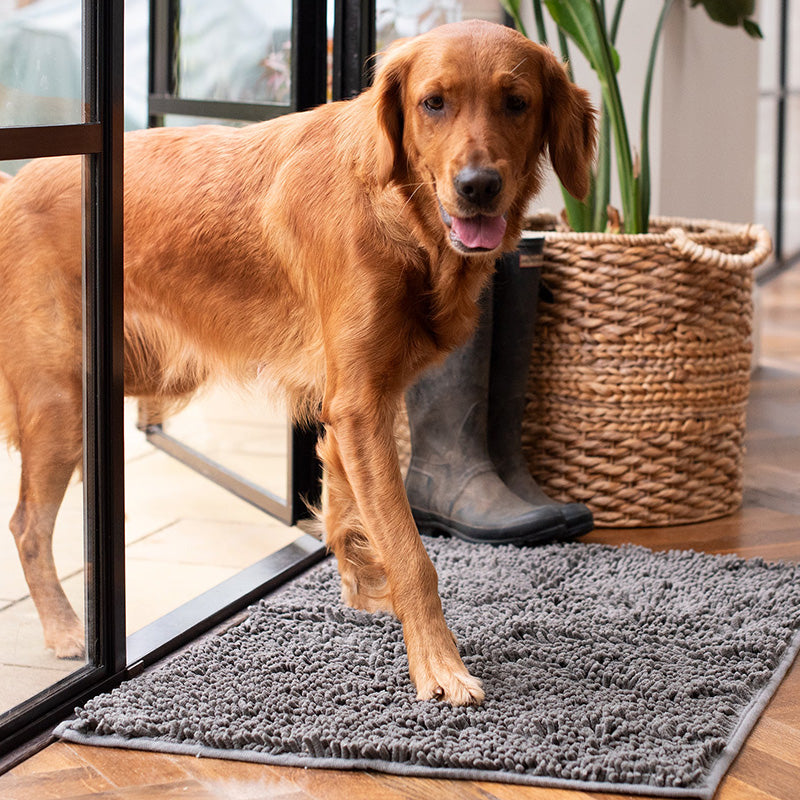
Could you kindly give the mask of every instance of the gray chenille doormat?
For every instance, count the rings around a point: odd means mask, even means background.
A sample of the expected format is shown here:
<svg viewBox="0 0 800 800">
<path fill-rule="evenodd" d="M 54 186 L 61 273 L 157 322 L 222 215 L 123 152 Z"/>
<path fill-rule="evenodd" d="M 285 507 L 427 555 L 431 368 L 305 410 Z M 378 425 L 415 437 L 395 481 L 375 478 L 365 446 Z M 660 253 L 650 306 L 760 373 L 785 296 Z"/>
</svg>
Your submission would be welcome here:
<svg viewBox="0 0 800 800">
<path fill-rule="evenodd" d="M 425 539 L 438 570 L 445 613 L 469 670 L 482 679 L 487 696 L 483 706 L 455 708 L 432 701 L 418 702 L 407 675 L 407 660 L 399 622 L 388 614 L 373 615 L 341 606 L 336 566 L 330 559 L 254 607 L 246 621 L 202 641 L 146 673 L 87 703 L 56 732 L 67 741 L 295 766 L 378 770 L 402 775 L 497 781 L 574 789 L 710 798 L 800 648 L 800 566 L 688 552 L 653 552 L 642 547 L 568 543 L 528 549 L 474 545 L 453 540 Z"/>
</svg>

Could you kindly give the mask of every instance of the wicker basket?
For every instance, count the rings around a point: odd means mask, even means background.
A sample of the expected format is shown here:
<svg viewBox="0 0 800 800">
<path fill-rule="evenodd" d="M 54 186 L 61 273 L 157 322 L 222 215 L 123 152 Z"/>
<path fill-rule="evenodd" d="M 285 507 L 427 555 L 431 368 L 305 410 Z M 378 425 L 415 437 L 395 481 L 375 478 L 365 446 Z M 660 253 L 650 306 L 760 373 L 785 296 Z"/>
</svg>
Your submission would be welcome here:
<svg viewBox="0 0 800 800">
<path fill-rule="evenodd" d="M 523 444 L 533 476 L 555 500 L 584 502 L 592 509 L 598 526 L 645 526 L 670 525 L 707 520 L 735 511 L 741 504 L 745 413 L 750 380 L 753 270 L 771 251 L 770 237 L 762 227 L 676 219 L 655 219 L 648 235 L 577 234 L 552 230 L 555 218 L 531 220 L 530 227 L 546 231 L 542 279 L 554 296 L 554 303 L 541 303 L 532 355 Z"/>
</svg>

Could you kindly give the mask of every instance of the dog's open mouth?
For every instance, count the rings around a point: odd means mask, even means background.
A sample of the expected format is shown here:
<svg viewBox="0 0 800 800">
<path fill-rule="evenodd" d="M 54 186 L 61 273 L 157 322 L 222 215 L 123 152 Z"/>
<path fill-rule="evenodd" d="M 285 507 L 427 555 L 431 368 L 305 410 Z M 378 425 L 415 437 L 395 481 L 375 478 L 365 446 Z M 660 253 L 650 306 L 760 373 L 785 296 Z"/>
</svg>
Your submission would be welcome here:
<svg viewBox="0 0 800 800">
<path fill-rule="evenodd" d="M 465 253 L 474 253 L 491 251 L 499 247 L 502 241 L 506 228 L 506 219 L 504 215 L 496 216 L 490 216 L 479 214 L 468 217 L 453 217 L 440 205 L 440 212 L 443 220 L 450 230 L 450 241 L 459 250 Z"/>
</svg>

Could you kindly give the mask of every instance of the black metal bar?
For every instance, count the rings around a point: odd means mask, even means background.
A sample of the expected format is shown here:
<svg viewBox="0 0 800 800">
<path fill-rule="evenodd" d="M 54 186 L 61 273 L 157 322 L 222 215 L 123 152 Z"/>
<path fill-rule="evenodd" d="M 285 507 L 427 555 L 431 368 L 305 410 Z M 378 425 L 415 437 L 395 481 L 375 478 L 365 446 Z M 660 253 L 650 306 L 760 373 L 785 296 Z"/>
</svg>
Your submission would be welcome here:
<svg viewBox="0 0 800 800">
<path fill-rule="evenodd" d="M 102 123 L 102 152 L 92 157 L 90 175 L 90 212 L 84 261 L 84 493 L 87 536 L 87 574 L 93 578 L 95 595 L 89 597 L 89 657 L 110 675 L 122 671 L 126 666 L 125 633 L 124 476 L 123 409 L 124 380 L 123 373 L 123 69 L 122 64 L 124 0 L 106 0 L 96 5 L 97 42 L 94 63 L 90 65 L 87 89 L 90 101 Z"/>
<path fill-rule="evenodd" d="M 16 127 L 0 128 L 0 161 L 91 153 L 99 153 L 102 147 L 102 126 L 96 122 L 28 127 Z"/>
<path fill-rule="evenodd" d="M 327 0 L 293 0 L 291 65 L 292 69 L 292 104 L 294 110 L 301 111 L 325 103 L 327 98 Z M 289 482 L 288 499 L 291 523 L 310 516 L 309 504 L 318 504 L 321 491 L 321 468 L 317 460 L 316 451 L 317 429 L 303 429 L 293 424 L 289 434 Z"/>
<path fill-rule="evenodd" d="M 291 109 L 285 105 L 209 100 L 200 100 L 180 98 L 168 95 L 152 94 L 149 98 L 149 112 L 152 117 L 162 118 L 165 114 L 172 114 L 197 117 L 206 117 L 227 120 L 239 120 L 251 122 L 256 122 L 274 118 L 287 113 Z"/>
<path fill-rule="evenodd" d="M 298 111 L 312 108 L 325 102 L 327 93 L 327 17 L 326 0 L 293 0 L 291 64 L 293 109 Z"/>
<path fill-rule="evenodd" d="M 783 258 L 779 261 L 774 260 L 764 265 L 756 270 L 755 275 L 756 284 L 762 286 L 767 284 L 800 264 L 800 250 Z"/>
<path fill-rule="evenodd" d="M 19 709 L 4 715 L 0 727 L 0 773 L 13 766 L 13 757 L 6 762 L 5 757 L 51 728 L 70 715 L 76 706 L 114 682 L 120 682 L 125 675 L 119 674 L 109 679 L 104 676 L 101 670 L 91 666 L 85 666 L 66 678 L 30 699 Z"/>
<path fill-rule="evenodd" d="M 287 524 L 294 524 L 290 503 L 288 499 L 281 498 L 209 458 L 204 454 L 190 447 L 178 439 L 166 433 L 161 425 L 148 425 L 144 429 L 148 442 L 231 493 Z"/>
<path fill-rule="evenodd" d="M 333 100 L 349 99 L 362 91 L 370 82 L 370 74 L 368 68 L 368 60 L 374 54 L 376 33 L 375 26 L 375 0 L 336 0 L 334 22 L 332 92 Z"/>
<path fill-rule="evenodd" d="M 776 122 L 777 132 L 775 169 L 776 173 L 775 188 L 775 214 L 773 236 L 774 258 L 776 262 L 782 262 L 784 258 L 784 201 L 786 158 L 786 129 L 787 107 L 786 95 L 788 72 L 788 44 L 789 0 L 781 0 L 779 27 L 779 50 L 777 116 Z"/>
<path fill-rule="evenodd" d="M 324 558 L 327 552 L 324 544 L 305 533 L 293 542 L 242 571 L 128 637 L 129 662 L 133 665 L 149 665 L 219 624 Z"/>
</svg>

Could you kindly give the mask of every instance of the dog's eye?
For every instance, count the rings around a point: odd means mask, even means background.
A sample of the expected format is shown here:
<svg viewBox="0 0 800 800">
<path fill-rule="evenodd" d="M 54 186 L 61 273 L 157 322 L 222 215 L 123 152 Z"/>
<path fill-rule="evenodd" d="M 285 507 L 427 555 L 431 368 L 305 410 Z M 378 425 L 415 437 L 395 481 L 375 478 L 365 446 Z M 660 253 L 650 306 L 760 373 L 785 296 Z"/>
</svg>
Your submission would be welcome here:
<svg viewBox="0 0 800 800">
<path fill-rule="evenodd" d="M 506 109 L 511 112 L 517 114 L 524 112 L 527 107 L 527 103 L 525 99 L 519 95 L 509 94 L 506 98 Z"/>
<path fill-rule="evenodd" d="M 432 95 L 423 99 L 423 105 L 426 110 L 430 112 L 441 112 L 444 108 L 444 98 L 439 95 Z"/>
</svg>

